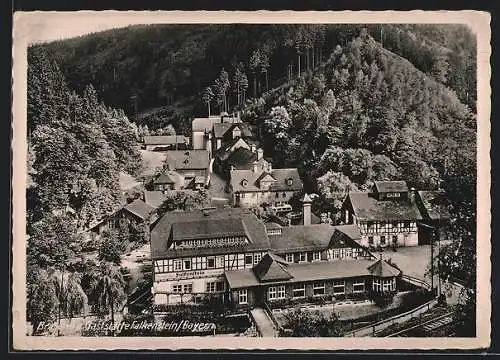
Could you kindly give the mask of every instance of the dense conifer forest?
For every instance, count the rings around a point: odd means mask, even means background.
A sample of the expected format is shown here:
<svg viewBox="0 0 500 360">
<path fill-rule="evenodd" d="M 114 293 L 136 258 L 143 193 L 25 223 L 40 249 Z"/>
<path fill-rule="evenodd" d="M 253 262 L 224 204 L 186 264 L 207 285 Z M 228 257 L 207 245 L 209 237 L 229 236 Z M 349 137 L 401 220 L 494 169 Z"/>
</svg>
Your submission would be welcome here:
<svg viewBox="0 0 500 360">
<path fill-rule="evenodd" d="M 40 278 L 31 285 L 41 287 L 51 275 L 44 270 L 71 255 L 48 251 L 76 241 L 77 230 L 115 208 L 119 202 L 118 172 L 138 174 L 141 166 L 138 141 L 144 130 L 165 129 L 189 135 L 190 121 L 195 116 L 240 111 L 243 120 L 256 125 L 262 137 L 264 149 L 276 167 L 298 167 L 307 190 L 320 194 L 319 205 L 336 213 L 348 191 L 369 188 L 374 181 L 403 179 L 418 189 L 444 189 L 450 201 L 456 231 L 461 240 L 442 252 L 447 259 L 442 272 L 466 274 L 467 287 L 473 296 L 475 289 L 475 273 L 467 270 L 475 261 L 476 159 L 476 43 L 474 35 L 465 27 L 458 25 L 399 25 L 167 25 L 135 26 L 31 47 L 28 52 L 28 100 L 29 186 L 27 190 L 30 276 Z M 65 227 L 64 219 L 52 214 L 68 207 L 74 210 L 78 221 Z M 457 320 L 466 329 L 474 319 L 468 315 Z M 473 301 L 464 305 L 464 313 L 473 314 Z M 33 294 L 58 297 L 43 290 L 31 289 Z M 39 313 L 50 312 L 48 307 Z"/>
</svg>

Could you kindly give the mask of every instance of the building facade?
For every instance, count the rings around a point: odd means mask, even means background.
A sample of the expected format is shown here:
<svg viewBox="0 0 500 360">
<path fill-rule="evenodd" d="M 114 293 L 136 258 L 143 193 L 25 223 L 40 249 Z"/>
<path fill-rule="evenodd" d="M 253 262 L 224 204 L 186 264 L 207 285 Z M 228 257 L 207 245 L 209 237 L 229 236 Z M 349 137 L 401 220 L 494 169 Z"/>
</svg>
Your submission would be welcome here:
<svg viewBox="0 0 500 360">
<path fill-rule="evenodd" d="M 189 138 L 181 135 L 169 135 L 167 136 L 144 136 L 143 141 L 143 148 L 150 151 L 159 150 L 163 151 L 170 150 L 186 150 L 190 147 L 190 142 Z"/>
<path fill-rule="evenodd" d="M 408 246 L 414 246 L 419 244 L 418 237 L 418 222 L 423 220 L 416 203 L 416 193 L 414 189 L 409 190 L 405 181 L 381 181 L 375 183 L 371 192 L 350 192 L 345 201 L 342 208 L 344 223 L 357 225 L 361 234 L 360 244 L 367 247 Z"/>
<path fill-rule="evenodd" d="M 151 251 L 154 273 L 153 285 L 154 301 L 156 305 L 166 304 L 195 303 L 214 295 L 225 296 L 226 290 L 224 276 L 224 272 L 229 270 L 250 268 L 259 262 L 270 246 L 264 226 L 253 213 L 236 209 L 220 209 L 189 212 L 166 213 L 157 223 L 151 232 Z"/>
<path fill-rule="evenodd" d="M 303 184 L 296 168 L 272 169 L 271 163 L 266 163 L 265 168 L 259 167 L 259 163 L 255 161 L 250 170 L 231 170 L 229 189 L 231 194 L 233 205 L 237 206 L 246 207 L 268 205 L 278 207 L 289 203 L 290 199 L 297 193 L 301 192 L 303 188 Z"/>
<path fill-rule="evenodd" d="M 301 264 L 288 262 L 282 258 L 272 253 L 267 253 L 258 264 L 251 269 L 229 271 L 225 273 L 229 302 L 236 308 L 243 308 L 259 306 L 275 301 L 284 300 L 304 300 L 322 297 L 347 298 L 365 295 L 372 292 L 396 292 L 398 288 L 398 279 L 402 272 L 383 260 L 359 260 L 355 261 L 343 260 L 331 262 L 305 263 Z"/>
</svg>

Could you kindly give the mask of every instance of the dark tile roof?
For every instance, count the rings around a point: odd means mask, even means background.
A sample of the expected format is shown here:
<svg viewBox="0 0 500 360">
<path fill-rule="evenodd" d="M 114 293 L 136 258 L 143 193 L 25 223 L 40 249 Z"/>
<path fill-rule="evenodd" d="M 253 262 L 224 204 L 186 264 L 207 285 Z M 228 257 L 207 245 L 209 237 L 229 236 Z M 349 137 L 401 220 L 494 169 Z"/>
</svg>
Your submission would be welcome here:
<svg viewBox="0 0 500 360">
<path fill-rule="evenodd" d="M 368 268 L 369 272 L 374 276 L 383 278 L 400 276 L 398 275 L 402 272 L 401 271 L 388 263 L 385 260 L 379 259 Z"/>
<path fill-rule="evenodd" d="M 261 260 L 253 269 L 255 276 L 262 282 L 268 281 L 287 280 L 291 279 L 291 275 L 286 268 L 287 264 L 285 260 L 276 255 L 268 253 L 263 256 Z"/>
<path fill-rule="evenodd" d="M 247 170 L 234 170 L 230 171 L 230 181 L 233 191 L 243 191 L 247 192 L 252 191 L 263 191 L 260 187 L 259 180 L 264 172 L 269 173 L 276 181 L 267 191 L 298 191 L 302 189 L 303 185 L 302 181 L 296 168 L 286 168 L 282 169 L 272 169 L 270 172 L 261 170 L 254 172 L 253 169 Z M 292 185 L 287 185 L 287 179 L 292 178 Z M 243 187 L 242 182 L 245 178 L 249 183 Z"/>
<path fill-rule="evenodd" d="M 182 222 L 172 224 L 172 237 L 174 241 L 192 240 L 201 239 L 211 239 L 226 236 L 248 236 L 245 229 L 242 219 L 238 218 L 227 218 L 225 219 L 201 219 L 196 221 Z"/>
<path fill-rule="evenodd" d="M 242 146 L 233 151 L 230 151 L 233 146 L 240 141 L 245 143 L 248 147 L 249 146 L 247 142 L 244 139 L 240 138 L 235 138 L 221 145 L 221 147 L 214 152 L 214 158 L 218 158 L 220 161 L 224 161 L 235 151 L 241 148 L 243 148 Z"/>
<path fill-rule="evenodd" d="M 244 148 L 245 147 L 240 147 L 234 151 L 227 157 L 226 162 L 229 168 L 232 165 L 236 169 L 251 169 L 253 165 L 253 162 L 257 160 L 257 154 L 248 149 Z"/>
<path fill-rule="evenodd" d="M 382 193 L 389 192 L 408 192 L 409 190 L 406 181 L 375 181 L 375 188 L 376 188 L 378 192 Z"/>
<path fill-rule="evenodd" d="M 173 150 L 166 152 L 166 164 L 171 165 L 177 170 L 202 169 L 208 169 L 210 161 L 208 151 L 204 150 Z"/>
<path fill-rule="evenodd" d="M 157 208 L 164 202 L 166 198 L 164 194 L 160 191 L 144 191 L 144 199 L 145 203 L 153 207 Z"/>
<path fill-rule="evenodd" d="M 360 240 L 361 238 L 361 233 L 358 226 L 354 224 L 349 224 L 347 225 L 336 225 L 335 227 L 337 231 L 342 233 L 346 235 L 348 237 L 353 240 Z"/>
<path fill-rule="evenodd" d="M 361 220 L 385 221 L 406 220 L 421 220 L 422 218 L 416 205 L 404 200 L 389 200 L 379 201 L 368 193 L 364 192 L 352 192 L 348 195 L 355 214 Z"/>
<path fill-rule="evenodd" d="M 269 250 L 269 242 L 266 230 L 264 225 L 250 210 L 242 208 L 221 208 L 214 211 L 210 211 L 209 215 L 205 216 L 203 211 L 199 210 L 190 212 L 168 212 L 158 221 L 151 231 L 150 243 L 151 249 L 151 255 L 153 259 L 164 258 L 175 258 L 179 257 L 211 255 L 219 254 L 244 252 L 256 250 Z M 219 219 L 241 219 L 248 235 L 250 243 L 226 247 L 210 248 L 179 249 L 173 250 L 168 248 L 168 239 L 171 233 L 172 225 L 176 224 L 200 221 L 209 219 L 213 221 Z"/>
<path fill-rule="evenodd" d="M 217 138 L 222 138 L 224 135 L 234 124 L 226 122 L 222 123 L 218 122 L 220 123 L 214 123 L 213 127 L 214 135 Z"/>
<path fill-rule="evenodd" d="M 335 279 L 340 279 L 365 276 L 370 276 L 373 274 L 368 270 L 369 266 L 373 264 L 373 260 L 336 260 L 334 261 L 325 261 L 306 263 L 291 263 L 286 266 L 286 270 L 292 277 L 287 280 L 278 280 L 265 282 L 266 285 L 273 283 L 279 284 L 294 283 Z M 231 289 L 244 288 L 261 285 L 261 282 L 252 269 L 238 270 L 226 271 L 225 275 Z"/>
<path fill-rule="evenodd" d="M 298 251 L 319 250 L 323 250 L 327 248 L 335 231 L 335 227 L 328 224 L 309 225 L 308 226 L 300 225 L 282 227 L 282 233 L 279 235 L 274 235 L 270 237 L 271 249 L 274 251 L 279 253 L 287 251 Z"/>
<path fill-rule="evenodd" d="M 432 220 L 449 220 L 451 216 L 450 212 L 447 208 L 448 200 L 445 196 L 444 191 L 418 191 L 418 195 L 420 199 L 422 206 L 421 210 L 424 215 Z"/>
<path fill-rule="evenodd" d="M 362 247 L 355 241 L 360 239 L 361 235 L 357 236 L 356 231 L 343 231 L 337 226 L 335 231 L 327 248 L 357 248 Z M 352 226 L 357 228 L 357 225 L 346 225 L 348 226 Z M 358 228 L 357 233 L 360 234 Z"/>
<path fill-rule="evenodd" d="M 124 207 L 123 209 L 137 216 L 143 220 L 147 219 L 151 213 L 155 211 L 155 208 L 147 204 L 141 199 L 137 199 L 132 202 Z"/>
<path fill-rule="evenodd" d="M 184 144 L 188 144 L 190 139 L 186 137 L 181 135 L 170 135 L 168 136 L 144 136 L 144 141 L 145 145 L 167 145 Z"/>
</svg>

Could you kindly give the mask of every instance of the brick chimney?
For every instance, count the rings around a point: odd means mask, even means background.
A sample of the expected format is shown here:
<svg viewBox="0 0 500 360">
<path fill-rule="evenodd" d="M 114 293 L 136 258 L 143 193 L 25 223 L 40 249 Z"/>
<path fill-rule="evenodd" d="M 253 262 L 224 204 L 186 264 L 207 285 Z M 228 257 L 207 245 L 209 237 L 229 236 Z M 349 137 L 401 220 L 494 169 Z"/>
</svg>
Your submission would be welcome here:
<svg viewBox="0 0 500 360">
<path fill-rule="evenodd" d="M 257 160 L 259 160 L 263 158 L 263 154 L 264 152 L 262 148 L 258 148 L 256 152 L 257 152 Z"/>
<path fill-rule="evenodd" d="M 311 225 L 311 210 L 312 200 L 306 192 L 303 199 L 302 198 L 303 210 L 303 226 L 307 226 Z"/>
</svg>

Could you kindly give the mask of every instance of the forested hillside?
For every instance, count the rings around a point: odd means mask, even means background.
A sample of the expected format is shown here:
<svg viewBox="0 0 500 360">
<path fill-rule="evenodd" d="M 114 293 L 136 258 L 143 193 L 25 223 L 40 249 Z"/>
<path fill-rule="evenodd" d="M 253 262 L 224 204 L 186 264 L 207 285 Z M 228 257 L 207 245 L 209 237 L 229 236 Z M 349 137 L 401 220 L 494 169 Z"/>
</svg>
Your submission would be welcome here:
<svg viewBox="0 0 500 360">
<path fill-rule="evenodd" d="M 28 50 L 28 126 L 29 168 L 28 208 L 29 226 L 41 220 L 53 211 L 60 211 L 68 206 L 74 210 L 78 220 L 78 226 L 83 226 L 115 208 L 119 201 L 118 175 L 121 170 L 134 174 L 139 170 L 141 163 L 138 147 L 137 127 L 129 122 L 123 111 L 110 108 L 99 102 L 97 94 L 91 84 L 87 85 L 82 94 L 78 95 L 67 87 L 64 77 L 60 72 L 56 63 L 47 56 L 44 48 L 36 47 Z"/>
<path fill-rule="evenodd" d="M 438 26 L 430 25 L 346 25 L 342 24 L 322 25 L 251 25 L 230 24 L 226 25 L 163 25 L 135 26 L 52 43 L 45 46 L 60 65 L 72 89 L 81 91 L 90 83 L 94 84 L 99 95 L 107 105 L 124 109 L 128 116 L 140 123 L 146 123 L 150 129 L 172 123 L 178 132 L 187 131 L 190 117 L 207 114 L 200 95 L 204 88 L 211 85 L 222 69 L 228 71 L 231 88 L 228 93 L 230 106 L 238 103 L 237 68 L 245 74 L 247 98 L 254 97 L 303 71 L 316 67 L 322 60 L 326 60 L 337 45 L 345 46 L 364 28 L 387 49 L 406 58 L 420 70 L 454 90 L 462 101 L 473 109 L 475 105 L 475 39 L 468 29 L 459 25 Z"/>
</svg>

